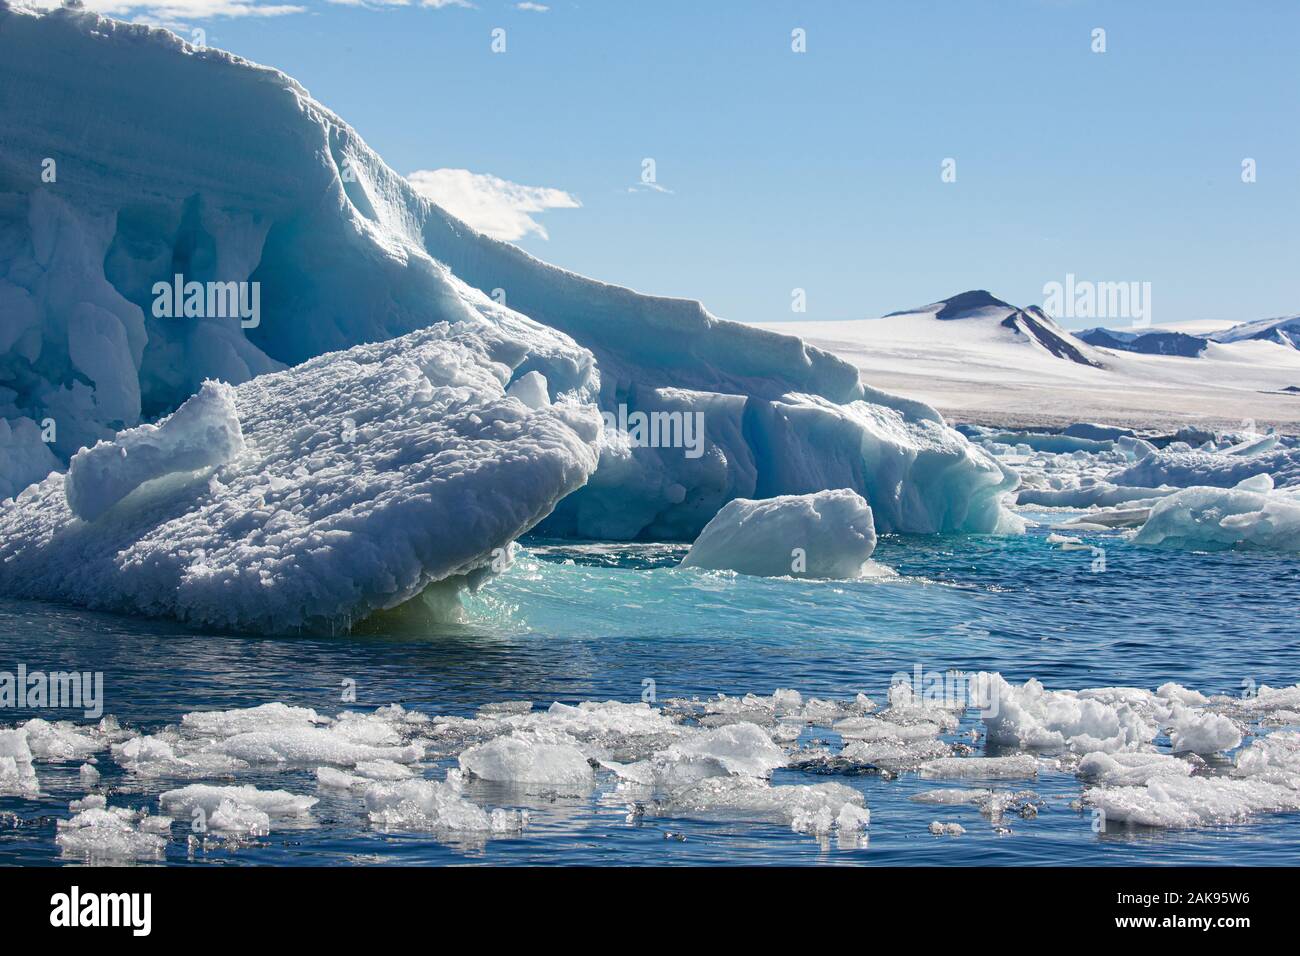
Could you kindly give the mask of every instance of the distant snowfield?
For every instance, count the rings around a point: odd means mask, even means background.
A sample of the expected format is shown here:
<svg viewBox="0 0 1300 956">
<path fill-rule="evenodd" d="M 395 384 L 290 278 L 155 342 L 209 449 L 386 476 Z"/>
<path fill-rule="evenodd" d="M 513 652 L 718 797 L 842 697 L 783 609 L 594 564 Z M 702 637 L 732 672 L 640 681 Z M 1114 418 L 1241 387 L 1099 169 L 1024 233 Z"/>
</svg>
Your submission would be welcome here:
<svg viewBox="0 0 1300 956">
<path fill-rule="evenodd" d="M 1106 368 L 1096 368 L 1058 358 L 1033 341 L 1008 335 L 1000 323 L 976 316 L 940 321 L 921 311 L 867 320 L 771 323 L 762 327 L 800 337 L 855 365 L 870 385 L 927 402 L 951 419 L 1001 425 L 1057 425 L 1090 420 L 1141 427 L 1194 424 L 1233 428 L 1247 418 L 1291 432 L 1300 431 L 1300 394 L 1281 391 L 1290 386 L 1300 387 L 1300 352 L 1269 342 L 1211 343 L 1199 358 L 1133 354 L 1095 348 Z"/>
</svg>

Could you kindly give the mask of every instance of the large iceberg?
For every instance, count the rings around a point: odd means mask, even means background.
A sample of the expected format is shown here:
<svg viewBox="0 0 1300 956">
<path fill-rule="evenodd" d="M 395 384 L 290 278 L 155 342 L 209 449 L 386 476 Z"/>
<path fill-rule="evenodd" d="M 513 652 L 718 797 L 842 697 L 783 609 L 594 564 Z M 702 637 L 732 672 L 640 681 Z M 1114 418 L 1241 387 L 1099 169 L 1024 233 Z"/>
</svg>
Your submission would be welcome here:
<svg viewBox="0 0 1300 956">
<path fill-rule="evenodd" d="M 208 626 L 258 630 L 337 629 L 410 601 L 438 582 L 472 582 L 502 567 L 510 544 L 589 478 L 597 463 L 601 421 L 593 405 L 579 400 L 590 386 L 590 356 L 565 336 L 525 320 L 497 324 L 474 316 L 380 343 L 322 356 L 289 370 L 262 376 L 229 390 L 210 388 L 191 401 L 216 393 L 211 411 L 186 405 L 152 433 L 128 432 L 90 452 L 92 466 L 53 475 L 0 505 L 0 592 L 149 615 L 165 614 Z M 543 368 L 558 401 L 535 410 L 505 392 L 512 375 L 524 364 Z M 186 429 L 241 436 L 242 446 L 208 458 L 194 456 Z M 465 302 L 488 308 L 480 294 L 464 288 Z M 142 469 L 129 465 L 147 449 L 155 452 Z"/>
<path fill-rule="evenodd" d="M 848 487 L 868 500 L 878 531 L 1006 531 L 1018 524 L 1001 502 L 1016 476 L 949 428 L 930 407 L 861 385 L 854 367 L 798 339 L 718 319 L 696 302 L 644 295 L 577 276 L 477 232 L 420 195 L 366 146 L 357 133 L 288 76 L 224 52 L 191 46 L 167 31 L 113 21 L 76 8 L 37 13 L 0 0 L 0 415 L 1 491 L 15 492 L 87 446 L 175 410 L 209 379 L 236 385 L 332 351 L 390 339 L 444 322 L 533 320 L 577 341 L 589 365 L 553 379 L 541 352 L 512 363 L 514 395 L 526 405 L 544 404 L 535 371 L 564 392 L 581 371 L 605 420 L 596 474 L 556 506 L 542 530 L 560 536 L 691 540 L 727 501 Z M 240 310 L 175 309 L 158 303 L 193 283 L 199 289 L 238 285 Z"/>
</svg>

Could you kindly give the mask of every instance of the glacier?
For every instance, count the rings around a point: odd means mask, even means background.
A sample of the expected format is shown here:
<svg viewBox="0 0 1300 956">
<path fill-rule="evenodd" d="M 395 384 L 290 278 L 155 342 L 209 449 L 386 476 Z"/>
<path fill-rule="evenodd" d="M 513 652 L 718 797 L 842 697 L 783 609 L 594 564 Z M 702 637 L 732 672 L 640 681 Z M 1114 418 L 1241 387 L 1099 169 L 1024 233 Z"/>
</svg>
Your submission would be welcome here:
<svg viewBox="0 0 1300 956">
<path fill-rule="evenodd" d="M 407 601 L 413 589 L 479 568 L 509 533 L 586 539 L 692 541 L 727 502 L 848 489 L 866 499 L 879 532 L 1020 532 L 1024 524 L 1003 504 L 1018 476 L 954 430 L 929 406 L 865 386 L 853 366 L 799 339 L 716 318 L 697 302 L 646 295 L 578 276 L 474 230 L 419 194 L 339 118 L 288 76 L 217 49 L 193 47 L 165 30 L 108 19 L 80 9 L 38 11 L 0 0 L 0 480 L 5 556 L 3 591 L 239 627 L 336 626 Z M 189 400 L 217 383 L 235 387 L 239 425 L 252 450 L 241 456 L 229 422 L 206 462 L 181 419 L 150 431 Z M 156 290 L 182 284 L 255 291 L 257 317 L 157 307 Z M 389 509 L 406 511 L 399 555 L 378 556 L 375 534 Z M 474 443 L 461 476 L 462 515 L 441 483 L 457 441 Z M 336 440 L 346 417 L 371 422 L 389 417 L 392 433 L 351 445 Z M 399 508 L 392 482 L 405 467 L 438 484 L 436 502 L 411 489 Z M 612 425 L 638 415 L 669 424 L 662 443 Z M 332 390 L 313 435 L 302 414 L 315 403 L 306 381 Z M 416 394 L 461 387 L 475 395 L 423 403 Z M 680 423 L 702 423 L 699 448 L 683 448 Z M 266 534 L 265 551 L 236 540 L 236 527 Z M 344 536 L 334 533 L 348 508 L 368 514 Z M 356 576 L 326 564 L 325 554 L 359 564 Z M 326 477 L 324 488 L 294 473 L 294 462 Z M 70 573 L 77 548 L 90 555 L 83 574 Z M 230 579 L 257 586 L 232 601 Z M 580 405 L 604 416 L 595 436 Z M 412 335 L 401 347 L 349 353 Z M 455 420 L 439 424 L 428 413 L 439 404 Z M 521 476 L 528 466 L 539 469 L 533 489 Z M 414 528 L 417 520 L 451 522 L 446 527 Z M 311 514 L 330 499 L 340 510 Z"/>
</svg>

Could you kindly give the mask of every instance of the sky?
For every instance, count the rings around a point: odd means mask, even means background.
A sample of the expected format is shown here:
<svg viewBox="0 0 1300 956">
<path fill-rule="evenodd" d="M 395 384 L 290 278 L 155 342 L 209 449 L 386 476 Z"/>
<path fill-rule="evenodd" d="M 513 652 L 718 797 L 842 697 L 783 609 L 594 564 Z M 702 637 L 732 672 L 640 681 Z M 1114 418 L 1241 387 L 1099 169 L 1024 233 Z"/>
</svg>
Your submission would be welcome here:
<svg viewBox="0 0 1300 956">
<path fill-rule="evenodd" d="M 391 167 L 480 227 L 572 271 L 648 292 L 700 299 L 714 315 L 750 322 L 868 318 L 980 287 L 1018 305 L 1043 304 L 1046 284 L 1075 281 L 1148 283 L 1152 322 L 1247 320 L 1300 311 L 1300 2 L 1174 0 L 894 0 L 669 0 L 321 2 L 317 0 L 85 0 L 94 10 L 204 31 L 207 43 L 286 71 L 354 127 Z M 1071 328 L 1099 324 L 1083 318 L 1062 320 Z M 795 51 L 794 30 L 803 30 L 805 51 Z M 1253 160 L 1254 182 L 1243 182 L 1245 162 Z"/>
</svg>

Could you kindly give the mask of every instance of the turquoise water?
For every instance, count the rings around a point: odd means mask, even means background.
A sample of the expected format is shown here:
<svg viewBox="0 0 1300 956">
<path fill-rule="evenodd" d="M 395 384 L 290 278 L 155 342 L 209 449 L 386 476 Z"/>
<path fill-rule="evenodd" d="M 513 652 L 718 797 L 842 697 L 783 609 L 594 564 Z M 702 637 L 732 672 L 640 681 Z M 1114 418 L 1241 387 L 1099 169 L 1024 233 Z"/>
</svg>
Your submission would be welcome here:
<svg viewBox="0 0 1300 956">
<path fill-rule="evenodd" d="M 1152 689 L 1170 679 L 1208 693 L 1240 693 L 1244 683 L 1287 685 L 1300 681 L 1300 642 L 1295 631 L 1300 560 L 1287 556 L 1229 552 L 1206 554 L 1138 549 L 1111 535 L 1084 535 L 1086 542 L 1105 548 L 1105 570 L 1097 572 L 1092 551 L 1060 551 L 1037 527 L 1022 537 L 885 537 L 875 557 L 900 573 L 895 579 L 847 583 L 762 579 L 672 568 L 685 549 L 652 545 L 602 546 L 532 542 L 513 570 L 470 601 L 471 622 L 431 633 L 275 638 L 206 633 L 177 625 L 24 602 L 0 602 L 1 669 L 70 669 L 105 672 L 105 709 L 130 727 L 153 731 L 191 711 L 284 701 L 329 713 L 399 702 L 411 709 L 468 716 L 489 701 L 639 700 L 649 679 L 659 699 L 795 689 L 812 696 L 850 697 L 861 690 L 881 701 L 892 674 L 913 669 L 999 670 L 1013 683 L 1035 676 L 1051 689 L 1127 685 Z M 533 823 L 518 837 L 481 840 L 375 832 L 356 797 L 318 790 L 311 769 L 243 774 L 239 781 L 321 796 L 309 823 L 290 830 L 281 825 L 252 847 L 188 852 L 183 835 L 172 841 L 167 861 L 184 865 L 394 863 L 807 863 L 848 864 L 1293 863 L 1300 851 L 1300 815 L 1263 816 L 1246 825 L 1175 832 L 1118 828 L 1096 835 L 1087 815 L 1069 807 L 1081 790 L 1075 776 L 1051 772 L 1008 789 L 1032 787 L 1043 801 L 1037 818 L 1004 820 L 1010 833 L 999 833 L 973 808 L 935 808 L 909 802 L 908 795 L 938 785 L 913 776 L 835 776 L 779 769 L 773 783 L 838 781 L 863 790 L 873 816 L 866 845 L 852 848 L 790 832 L 787 826 L 710 818 L 628 817 L 626 802 L 607 785 L 584 798 L 519 793 L 479 782 L 466 787 L 476 803 L 530 808 Z M 0 863 L 60 861 L 54 823 L 83 792 L 74 763 L 37 765 L 44 793 L 36 800 L 0 796 Z M 102 756 L 99 763 L 113 805 L 156 807 L 157 784 L 145 790 Z M 0 710 L 0 722 L 81 717 L 70 712 Z M 960 821 L 968 832 L 960 838 L 932 838 L 925 826 L 935 818 Z M 357 705 L 339 703 L 343 680 L 356 681 Z"/>
</svg>

